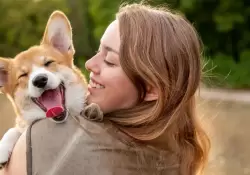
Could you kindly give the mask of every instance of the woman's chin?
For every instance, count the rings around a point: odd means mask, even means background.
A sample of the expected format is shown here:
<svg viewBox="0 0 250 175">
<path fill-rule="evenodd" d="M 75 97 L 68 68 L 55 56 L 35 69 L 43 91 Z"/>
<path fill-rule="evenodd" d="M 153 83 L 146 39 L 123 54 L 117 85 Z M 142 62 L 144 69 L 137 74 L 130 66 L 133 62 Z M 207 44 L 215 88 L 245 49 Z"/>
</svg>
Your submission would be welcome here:
<svg viewBox="0 0 250 175">
<path fill-rule="evenodd" d="M 92 103 L 93 103 L 97 104 L 101 109 L 102 104 L 101 106 L 100 101 L 97 100 L 99 99 L 95 99 L 92 95 L 89 94 L 86 99 L 86 104 L 88 105 Z"/>
</svg>

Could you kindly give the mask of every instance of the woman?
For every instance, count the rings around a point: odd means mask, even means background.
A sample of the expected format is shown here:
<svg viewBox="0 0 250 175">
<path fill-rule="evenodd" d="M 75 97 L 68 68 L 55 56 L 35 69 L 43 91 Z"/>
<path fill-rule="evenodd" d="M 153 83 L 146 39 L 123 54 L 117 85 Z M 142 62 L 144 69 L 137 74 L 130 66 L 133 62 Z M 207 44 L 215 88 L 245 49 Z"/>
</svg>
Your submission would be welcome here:
<svg viewBox="0 0 250 175">
<path fill-rule="evenodd" d="M 69 121 L 64 125 L 57 125 L 48 130 L 51 122 L 44 120 L 38 122 L 31 128 L 33 135 L 28 132 L 21 137 L 15 148 L 9 165 L 5 170 L 6 174 L 25 174 L 32 165 L 33 174 L 64 174 L 68 171 L 72 174 L 126 174 L 149 174 L 194 175 L 203 168 L 207 160 L 209 147 L 209 140 L 197 121 L 195 111 L 195 93 L 198 89 L 201 76 L 201 47 L 197 33 L 190 23 L 183 16 L 174 13 L 167 9 L 158 9 L 140 4 L 133 4 L 122 7 L 117 14 L 117 18 L 109 25 L 102 37 L 99 49 L 96 55 L 86 62 L 86 67 L 90 72 L 88 103 L 97 103 L 104 114 L 104 123 L 90 122 L 82 118 L 80 122 L 84 127 L 69 147 L 72 152 L 62 153 L 59 144 L 68 146 L 68 142 L 61 142 L 70 135 L 59 133 L 68 129 Z M 28 153 L 26 161 L 25 150 L 28 149 L 30 143 L 25 142 L 26 135 L 31 135 L 32 149 L 34 149 L 31 161 Z M 57 164 L 53 163 L 53 158 L 55 154 L 63 155 Z M 60 153 L 48 151 L 47 143 L 54 146 Z M 80 145 L 80 149 L 74 154 L 76 148 L 71 145 Z M 51 135 L 57 138 L 56 142 L 50 140 Z M 97 133 L 87 132 L 88 127 Z M 47 154 L 51 157 L 50 161 L 46 159 Z M 75 129 L 81 126 L 72 124 Z"/>
</svg>

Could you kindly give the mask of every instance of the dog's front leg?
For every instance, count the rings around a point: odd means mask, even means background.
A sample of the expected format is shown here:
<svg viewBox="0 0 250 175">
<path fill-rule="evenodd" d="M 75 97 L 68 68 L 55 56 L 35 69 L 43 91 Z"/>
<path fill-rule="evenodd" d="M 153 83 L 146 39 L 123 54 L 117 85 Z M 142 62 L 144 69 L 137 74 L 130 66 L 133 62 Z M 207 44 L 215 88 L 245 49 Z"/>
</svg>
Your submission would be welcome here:
<svg viewBox="0 0 250 175">
<path fill-rule="evenodd" d="M 21 132 L 16 128 L 11 128 L 5 133 L 1 141 L 0 142 L 0 169 L 3 168 L 3 167 L 8 161 L 12 152 L 17 141 L 21 135 Z"/>
</svg>

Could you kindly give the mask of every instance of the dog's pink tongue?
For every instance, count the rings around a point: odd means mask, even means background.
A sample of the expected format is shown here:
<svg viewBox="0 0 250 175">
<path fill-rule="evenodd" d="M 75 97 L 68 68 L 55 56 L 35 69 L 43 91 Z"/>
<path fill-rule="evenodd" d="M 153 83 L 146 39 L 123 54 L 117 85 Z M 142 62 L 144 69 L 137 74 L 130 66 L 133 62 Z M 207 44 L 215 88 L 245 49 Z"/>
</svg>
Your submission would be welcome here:
<svg viewBox="0 0 250 175">
<path fill-rule="evenodd" d="M 47 111 L 46 112 L 46 117 L 53 118 L 51 117 L 55 117 L 59 115 L 63 112 L 64 112 L 63 104 L 62 103 L 63 99 L 62 98 L 62 94 L 61 94 L 59 89 L 55 89 L 53 90 L 49 90 L 45 91 L 39 99 L 39 102 L 45 107 Z"/>
<path fill-rule="evenodd" d="M 46 117 L 48 118 L 52 118 L 58 116 L 63 112 L 64 112 L 64 109 L 61 107 L 54 107 L 50 109 L 46 112 Z"/>
</svg>

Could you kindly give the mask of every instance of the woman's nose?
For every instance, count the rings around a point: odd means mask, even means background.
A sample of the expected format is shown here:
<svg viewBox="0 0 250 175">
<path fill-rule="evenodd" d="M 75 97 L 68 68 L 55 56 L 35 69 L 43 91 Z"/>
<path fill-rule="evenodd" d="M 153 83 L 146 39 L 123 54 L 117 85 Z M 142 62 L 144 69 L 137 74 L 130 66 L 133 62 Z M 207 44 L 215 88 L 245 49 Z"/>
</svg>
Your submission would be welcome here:
<svg viewBox="0 0 250 175">
<path fill-rule="evenodd" d="M 98 64 L 98 59 L 97 61 L 96 56 L 93 57 L 86 61 L 85 66 L 85 68 L 89 71 L 94 72 L 92 73 L 99 74 L 100 72 L 100 66 Z"/>
</svg>

